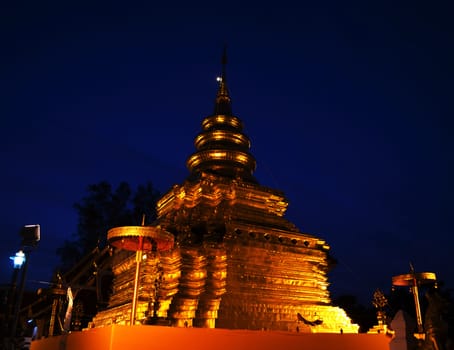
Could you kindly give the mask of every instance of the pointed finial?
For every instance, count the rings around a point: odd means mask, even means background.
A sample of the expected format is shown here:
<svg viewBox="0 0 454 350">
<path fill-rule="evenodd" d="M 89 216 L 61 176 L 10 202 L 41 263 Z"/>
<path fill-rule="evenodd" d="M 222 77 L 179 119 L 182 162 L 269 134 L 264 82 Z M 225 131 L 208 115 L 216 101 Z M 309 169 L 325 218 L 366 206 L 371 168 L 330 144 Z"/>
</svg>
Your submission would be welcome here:
<svg viewBox="0 0 454 350">
<path fill-rule="evenodd" d="M 222 53 L 221 63 L 222 67 L 221 76 L 217 77 L 217 81 L 219 82 L 220 90 L 218 93 L 218 96 L 221 91 L 221 89 L 223 89 L 222 93 L 224 94 L 228 94 L 228 92 L 223 90 L 227 89 L 226 88 L 226 75 L 227 55 L 227 47 L 228 46 L 224 45 L 223 54 Z M 221 84 L 224 83 L 224 86 Z"/>
<path fill-rule="evenodd" d="M 225 80 L 226 73 L 227 57 L 227 47 L 225 44 L 224 47 L 221 63 L 222 65 L 222 79 Z"/>
<path fill-rule="evenodd" d="M 226 77 L 227 52 L 226 44 L 224 45 L 224 48 L 221 62 L 222 66 L 222 72 L 221 77 L 218 77 L 217 80 L 219 83 L 219 88 L 217 94 L 214 112 L 214 114 L 219 115 L 232 115 L 231 106 L 231 102 L 230 97 L 228 91 Z"/>
</svg>

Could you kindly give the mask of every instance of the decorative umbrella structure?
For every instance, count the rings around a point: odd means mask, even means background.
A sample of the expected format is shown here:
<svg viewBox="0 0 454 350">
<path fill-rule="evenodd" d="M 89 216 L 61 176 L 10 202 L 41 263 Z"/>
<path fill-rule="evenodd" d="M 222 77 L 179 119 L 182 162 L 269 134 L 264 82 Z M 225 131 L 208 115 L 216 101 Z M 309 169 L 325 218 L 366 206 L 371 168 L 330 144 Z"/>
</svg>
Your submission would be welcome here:
<svg viewBox="0 0 454 350">
<path fill-rule="evenodd" d="M 410 287 L 414 298 L 416 313 L 418 332 L 420 334 L 424 333 L 421 311 L 419 299 L 419 286 L 426 284 L 436 283 L 436 274 L 432 272 L 422 272 L 416 273 L 412 265 L 410 265 L 411 269 L 410 273 L 406 274 L 399 275 L 392 277 L 392 282 L 393 286 L 403 286 Z"/>
<path fill-rule="evenodd" d="M 125 226 L 109 229 L 107 238 L 110 244 L 117 248 L 136 252 L 136 265 L 134 283 L 134 287 L 130 325 L 134 325 L 135 323 L 137 300 L 139 286 L 140 264 L 143 257 L 143 253 L 166 251 L 171 249 L 174 244 L 174 236 L 161 228 L 160 226 Z"/>
</svg>

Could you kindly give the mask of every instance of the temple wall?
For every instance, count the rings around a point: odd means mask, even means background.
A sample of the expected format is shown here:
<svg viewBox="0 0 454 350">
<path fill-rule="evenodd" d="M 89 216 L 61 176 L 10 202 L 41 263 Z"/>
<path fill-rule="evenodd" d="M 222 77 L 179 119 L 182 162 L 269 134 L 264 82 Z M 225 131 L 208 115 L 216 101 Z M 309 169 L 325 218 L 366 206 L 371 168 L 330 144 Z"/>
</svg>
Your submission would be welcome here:
<svg viewBox="0 0 454 350">
<path fill-rule="evenodd" d="M 358 333 L 358 325 L 352 324 L 350 319 L 342 309 L 330 306 L 330 301 L 326 271 L 326 252 L 320 249 L 305 246 L 277 244 L 271 243 L 271 238 L 265 239 L 255 232 L 253 237 L 244 232 L 240 236 L 231 236 L 231 242 L 226 242 L 227 258 L 227 291 L 222 298 L 215 327 L 233 329 L 274 330 L 293 331 L 297 329 L 302 332 L 326 332 L 337 333 L 341 330 L 346 333 Z M 298 313 L 308 320 L 322 322 L 318 326 L 310 327 L 300 322 L 297 317 Z"/>
<path fill-rule="evenodd" d="M 293 350 L 309 349 L 314 350 L 389 350 L 390 337 L 380 334 L 311 334 L 291 332 L 261 331 L 232 330 L 197 328 L 184 328 L 149 326 L 122 326 L 117 325 L 92 329 L 81 332 L 76 332 L 65 335 L 32 341 L 31 350 L 78 350 L 82 349 L 115 350 L 133 349 L 148 350 L 214 350 L 249 349 L 272 350 L 280 349 Z"/>
</svg>

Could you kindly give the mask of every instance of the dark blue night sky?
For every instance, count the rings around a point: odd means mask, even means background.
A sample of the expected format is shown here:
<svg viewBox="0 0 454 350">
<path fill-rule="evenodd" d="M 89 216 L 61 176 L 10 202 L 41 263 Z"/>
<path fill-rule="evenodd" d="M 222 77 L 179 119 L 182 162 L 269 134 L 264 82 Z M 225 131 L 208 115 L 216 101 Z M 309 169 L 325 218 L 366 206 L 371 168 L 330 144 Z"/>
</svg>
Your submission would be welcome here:
<svg viewBox="0 0 454 350">
<path fill-rule="evenodd" d="M 329 278 L 333 294 L 355 294 L 368 303 L 376 287 L 389 291 L 393 275 L 409 272 L 410 261 L 418 271 L 433 271 L 450 288 L 454 288 L 453 167 L 454 26 L 449 2 L 346 2 L 330 1 L 269 4 L 254 2 L 235 3 L 160 2 L 85 2 L 14 1 L 0 9 L 2 52 L 0 56 L 1 93 L 0 186 L 2 244 L 0 248 L 0 282 L 8 284 L 13 270 L 8 258 L 20 247 L 19 230 L 25 224 L 41 224 L 42 241 L 31 256 L 28 277 L 31 288 L 38 288 L 32 280 L 48 281 L 58 261 L 54 250 L 76 231 L 77 217 L 72 205 L 85 195 L 87 186 L 105 180 L 115 185 L 124 180 L 133 187 L 151 181 L 162 193 L 186 178 L 185 160 L 194 150 L 193 142 L 204 117 L 212 114 L 223 47 L 228 46 L 227 77 L 235 115 L 243 120 L 257 163 L 256 177 L 262 185 L 283 190 L 290 203 L 287 215 L 301 230 L 326 239 L 339 263 Z"/>
</svg>

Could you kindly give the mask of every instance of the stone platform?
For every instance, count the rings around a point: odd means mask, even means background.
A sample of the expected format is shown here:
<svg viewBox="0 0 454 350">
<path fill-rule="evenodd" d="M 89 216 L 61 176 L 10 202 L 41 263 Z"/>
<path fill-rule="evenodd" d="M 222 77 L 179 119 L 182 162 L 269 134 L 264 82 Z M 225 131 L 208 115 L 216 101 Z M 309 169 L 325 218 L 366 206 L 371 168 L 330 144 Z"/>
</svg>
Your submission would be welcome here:
<svg viewBox="0 0 454 350">
<path fill-rule="evenodd" d="M 389 350 L 389 342 L 391 338 L 385 335 L 377 334 L 346 334 L 318 333 L 310 334 L 306 333 L 271 331 L 230 330 L 226 329 L 186 328 L 155 326 L 129 326 L 113 325 L 104 327 L 90 329 L 80 332 L 33 341 L 31 345 L 31 350 L 78 350 L 82 349 L 111 350 L 137 349 L 144 350 L 222 350 L 226 349 L 273 350 L 279 349 L 294 350 L 308 349 L 315 350 Z"/>
</svg>

